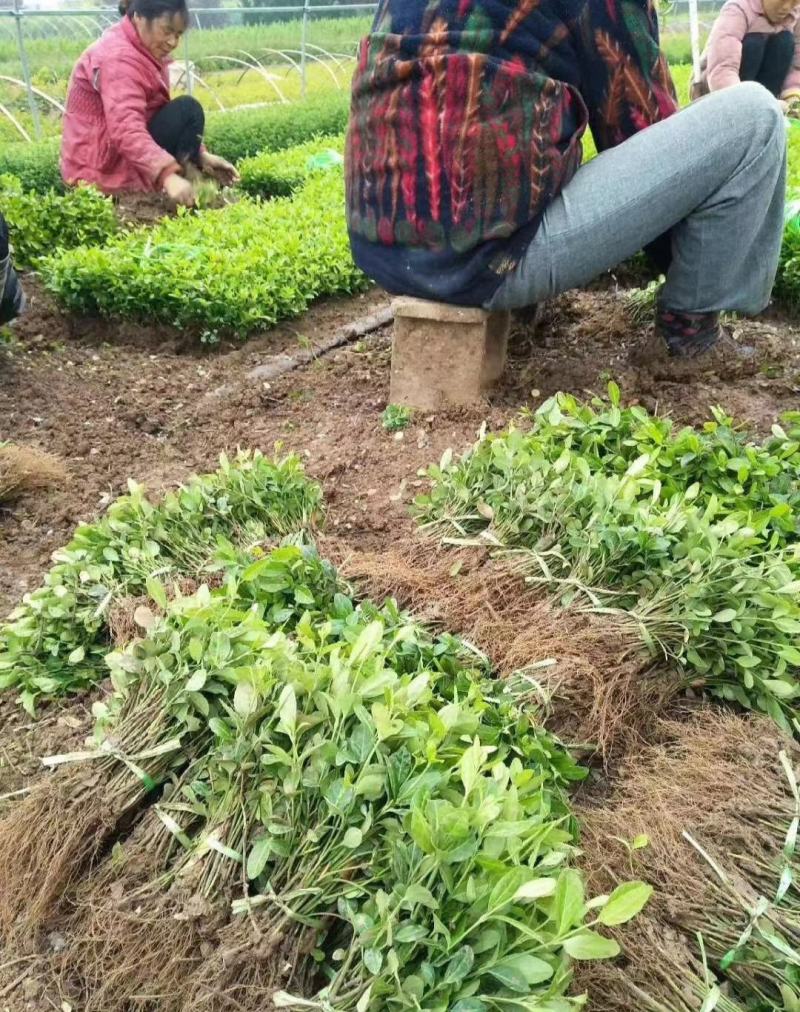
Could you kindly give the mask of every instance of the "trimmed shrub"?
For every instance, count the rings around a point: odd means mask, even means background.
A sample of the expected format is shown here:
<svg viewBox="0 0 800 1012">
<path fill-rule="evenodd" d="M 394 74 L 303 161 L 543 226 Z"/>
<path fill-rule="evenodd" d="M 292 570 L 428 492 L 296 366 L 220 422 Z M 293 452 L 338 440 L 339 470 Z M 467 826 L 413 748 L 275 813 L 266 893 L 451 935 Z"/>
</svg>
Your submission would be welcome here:
<svg viewBox="0 0 800 1012">
<path fill-rule="evenodd" d="M 294 198 L 280 198 L 267 203 L 246 199 L 221 209 L 167 219 L 153 229 L 122 234 L 102 248 L 86 247 L 56 255 L 41 268 L 46 284 L 70 310 L 152 321 L 197 329 L 203 341 L 216 341 L 222 334 L 243 338 L 252 332 L 304 311 L 315 297 L 355 291 L 367 283 L 351 259 L 343 208 L 343 181 L 340 169 L 312 179 Z"/>
<path fill-rule="evenodd" d="M 278 152 L 263 152 L 240 162 L 241 189 L 253 196 L 269 198 L 290 195 L 310 177 L 328 169 L 340 159 L 344 148 L 344 136 L 338 135 L 317 138 L 306 143 Z"/>
</svg>

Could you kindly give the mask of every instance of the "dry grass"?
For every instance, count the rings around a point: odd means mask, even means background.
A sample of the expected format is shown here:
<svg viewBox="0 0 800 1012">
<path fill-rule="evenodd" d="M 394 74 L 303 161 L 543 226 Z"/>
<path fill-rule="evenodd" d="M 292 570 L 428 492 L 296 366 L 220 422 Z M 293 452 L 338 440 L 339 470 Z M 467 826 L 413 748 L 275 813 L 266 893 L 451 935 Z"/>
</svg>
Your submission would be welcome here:
<svg viewBox="0 0 800 1012">
<path fill-rule="evenodd" d="M 65 467 L 57 458 L 37 448 L 9 443 L 1 443 L 0 448 L 0 503 L 8 502 L 23 494 L 62 485 L 67 481 L 67 473 Z"/>
</svg>

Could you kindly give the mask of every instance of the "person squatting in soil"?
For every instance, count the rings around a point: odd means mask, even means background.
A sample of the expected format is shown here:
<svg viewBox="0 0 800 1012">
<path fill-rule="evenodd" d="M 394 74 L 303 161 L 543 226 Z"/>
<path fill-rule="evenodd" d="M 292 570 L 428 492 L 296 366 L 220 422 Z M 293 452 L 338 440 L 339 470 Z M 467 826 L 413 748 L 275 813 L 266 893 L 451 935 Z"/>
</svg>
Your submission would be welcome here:
<svg viewBox="0 0 800 1012">
<path fill-rule="evenodd" d="M 651 0 L 381 0 L 370 34 L 361 42 L 354 79 L 346 155 L 347 214 L 351 246 L 357 265 L 392 293 L 491 310 L 522 309 L 584 284 L 644 248 L 667 277 L 658 301 L 655 339 L 646 360 L 655 355 L 669 369 L 694 375 L 703 362 L 717 371 L 752 368 L 753 349 L 740 348 L 720 325 L 720 311 L 756 314 L 768 305 L 777 268 L 782 234 L 786 165 L 786 125 L 779 104 L 762 85 L 747 82 L 717 92 L 679 112 Z M 590 126 L 600 155 L 581 167 L 581 137 Z"/>
<path fill-rule="evenodd" d="M 129 0 L 120 6 L 122 20 L 85 51 L 74 68 L 68 88 L 61 146 L 61 172 L 67 184 L 91 183 L 107 193 L 164 191 L 176 204 L 194 204 L 193 178 L 203 172 L 228 186 L 239 178 L 231 163 L 207 151 L 202 141 L 205 125 L 204 110 L 197 100 L 186 94 L 170 100 L 169 69 L 172 54 L 188 26 L 187 0 Z"/>
<path fill-rule="evenodd" d="M 800 4 L 793 0 L 727 0 L 713 25 L 707 46 L 701 58 L 700 78 L 692 83 L 692 99 L 744 81 L 757 81 L 782 101 L 785 111 L 796 116 L 800 112 Z"/>
<path fill-rule="evenodd" d="M 10 249 L 9 234 L 9 229 L 4 217 L 0 213 L 0 325 L 6 324 L 14 320 L 24 312 L 26 307 L 26 298 L 13 265 Z"/>
</svg>

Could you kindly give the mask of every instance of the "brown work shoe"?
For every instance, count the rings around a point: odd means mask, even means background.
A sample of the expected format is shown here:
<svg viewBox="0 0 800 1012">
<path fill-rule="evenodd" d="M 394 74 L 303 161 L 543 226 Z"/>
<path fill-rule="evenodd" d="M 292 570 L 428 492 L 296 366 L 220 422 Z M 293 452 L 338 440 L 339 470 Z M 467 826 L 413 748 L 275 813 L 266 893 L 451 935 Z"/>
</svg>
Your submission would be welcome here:
<svg viewBox="0 0 800 1012">
<path fill-rule="evenodd" d="M 721 325 L 716 339 L 702 350 L 692 354 L 671 352 L 662 333 L 656 327 L 651 331 L 642 346 L 634 352 L 633 359 L 636 365 L 650 372 L 655 379 L 676 382 L 688 382 L 712 376 L 725 380 L 738 378 L 755 374 L 759 367 L 758 358 L 754 347 L 737 343 L 729 328 Z"/>
</svg>

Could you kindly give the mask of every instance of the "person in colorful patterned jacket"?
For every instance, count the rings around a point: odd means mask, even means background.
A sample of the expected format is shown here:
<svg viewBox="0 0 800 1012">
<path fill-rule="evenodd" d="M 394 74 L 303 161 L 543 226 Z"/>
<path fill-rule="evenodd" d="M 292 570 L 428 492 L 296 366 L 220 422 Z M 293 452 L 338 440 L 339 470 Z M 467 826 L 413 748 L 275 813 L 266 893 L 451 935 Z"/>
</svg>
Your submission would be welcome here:
<svg viewBox="0 0 800 1012">
<path fill-rule="evenodd" d="M 718 370 L 752 368 L 752 349 L 740 348 L 719 324 L 719 311 L 761 312 L 770 300 L 780 250 L 785 183 L 785 127 L 779 104 L 760 84 L 742 84 L 711 95 L 680 113 L 666 62 L 659 48 L 657 20 L 650 0 L 381 0 L 370 35 L 361 42 L 354 80 L 346 156 L 347 211 L 351 246 L 357 264 L 391 293 L 493 310 L 528 307 L 586 282 L 646 247 L 667 277 L 659 297 L 653 353 L 669 371 L 695 373 L 703 362 Z M 600 154 L 581 168 L 581 138 L 589 126 Z"/>
</svg>

